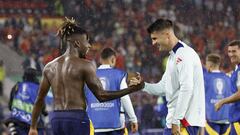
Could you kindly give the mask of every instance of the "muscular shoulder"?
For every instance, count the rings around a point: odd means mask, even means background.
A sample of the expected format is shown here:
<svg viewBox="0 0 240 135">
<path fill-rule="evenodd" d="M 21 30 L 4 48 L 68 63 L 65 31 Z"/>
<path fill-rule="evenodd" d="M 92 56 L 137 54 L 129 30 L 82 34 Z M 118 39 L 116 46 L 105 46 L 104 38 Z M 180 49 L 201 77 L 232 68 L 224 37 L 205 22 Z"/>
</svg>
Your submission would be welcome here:
<svg viewBox="0 0 240 135">
<path fill-rule="evenodd" d="M 92 71 L 92 70 L 96 71 L 96 66 L 92 63 L 94 62 L 84 59 L 82 59 L 82 62 L 84 70 L 90 71 L 88 70 Z"/>
<path fill-rule="evenodd" d="M 48 72 L 51 68 L 54 62 L 52 61 L 48 63 L 44 66 L 43 70 L 43 74 L 44 73 Z"/>
<path fill-rule="evenodd" d="M 55 66 L 59 58 L 60 60 L 60 57 L 59 57 L 57 58 L 56 58 L 50 62 L 45 65 L 43 71 L 43 72 L 47 72 L 48 71 L 53 67 Z"/>
</svg>

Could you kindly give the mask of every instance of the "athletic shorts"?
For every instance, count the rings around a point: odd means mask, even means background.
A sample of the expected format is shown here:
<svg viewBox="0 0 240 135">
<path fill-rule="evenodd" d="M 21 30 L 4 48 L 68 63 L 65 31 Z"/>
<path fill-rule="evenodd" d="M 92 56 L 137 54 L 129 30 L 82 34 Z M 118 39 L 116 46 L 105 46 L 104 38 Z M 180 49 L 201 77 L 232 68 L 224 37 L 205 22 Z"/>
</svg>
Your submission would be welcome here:
<svg viewBox="0 0 240 135">
<path fill-rule="evenodd" d="M 86 111 L 82 110 L 63 110 L 59 111 L 54 111 L 50 113 L 49 117 L 52 128 L 53 134 L 56 135 L 94 135 L 94 129 L 90 120 L 89 119 L 87 114 Z"/>
</svg>

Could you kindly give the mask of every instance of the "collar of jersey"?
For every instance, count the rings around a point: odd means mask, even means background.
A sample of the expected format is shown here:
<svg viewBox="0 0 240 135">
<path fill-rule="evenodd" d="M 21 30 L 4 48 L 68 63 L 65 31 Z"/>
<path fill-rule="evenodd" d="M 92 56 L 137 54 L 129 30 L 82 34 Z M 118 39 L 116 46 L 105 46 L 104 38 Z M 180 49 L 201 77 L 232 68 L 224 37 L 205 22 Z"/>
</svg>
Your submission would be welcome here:
<svg viewBox="0 0 240 135">
<path fill-rule="evenodd" d="M 176 54 L 177 50 L 182 47 L 184 47 L 180 40 L 178 42 L 169 53 L 172 54 Z"/>
<path fill-rule="evenodd" d="M 219 70 L 213 70 L 210 72 L 215 73 L 219 73 L 221 71 Z"/>
<path fill-rule="evenodd" d="M 109 65 L 105 64 L 101 65 L 97 68 L 100 69 L 106 69 L 113 68 Z"/>
</svg>

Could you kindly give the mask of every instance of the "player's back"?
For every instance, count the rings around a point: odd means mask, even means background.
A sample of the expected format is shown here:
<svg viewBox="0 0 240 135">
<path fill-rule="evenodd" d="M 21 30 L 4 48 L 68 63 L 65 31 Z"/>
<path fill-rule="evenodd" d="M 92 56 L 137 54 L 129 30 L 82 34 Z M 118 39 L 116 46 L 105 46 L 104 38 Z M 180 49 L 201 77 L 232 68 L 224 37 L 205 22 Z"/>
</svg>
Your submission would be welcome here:
<svg viewBox="0 0 240 135">
<path fill-rule="evenodd" d="M 57 58 L 48 64 L 47 64 L 44 72 L 48 79 L 50 84 L 53 91 L 54 103 L 54 110 L 62 110 L 77 109 L 81 109 L 85 110 L 86 108 L 85 98 L 83 90 L 84 83 L 83 76 L 84 68 L 86 68 L 86 63 L 90 63 L 89 62 L 83 59 L 78 58 L 74 56 L 68 55 L 64 55 Z"/>
<path fill-rule="evenodd" d="M 216 71 L 212 72 L 208 72 L 204 74 L 205 86 L 205 96 L 206 110 L 209 110 L 207 111 L 206 112 L 206 117 L 208 121 L 222 123 L 228 122 L 229 114 L 229 105 L 225 105 L 220 111 L 216 112 L 214 106 L 214 104 L 218 101 L 231 95 L 232 93 L 231 91 L 232 87 L 230 78 L 224 73 L 219 71 Z"/>
</svg>

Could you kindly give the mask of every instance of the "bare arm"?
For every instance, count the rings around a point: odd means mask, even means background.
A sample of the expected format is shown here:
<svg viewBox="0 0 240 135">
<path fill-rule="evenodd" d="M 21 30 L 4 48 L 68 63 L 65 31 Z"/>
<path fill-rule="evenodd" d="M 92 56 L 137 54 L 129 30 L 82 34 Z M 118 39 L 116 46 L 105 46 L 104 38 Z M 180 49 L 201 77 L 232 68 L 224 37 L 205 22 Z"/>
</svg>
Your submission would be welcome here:
<svg viewBox="0 0 240 135">
<path fill-rule="evenodd" d="M 240 88 L 238 88 L 238 91 L 232 95 L 228 97 L 221 100 L 215 104 L 215 110 L 217 111 L 225 104 L 231 103 L 235 102 L 240 101 Z"/>
<path fill-rule="evenodd" d="M 40 84 L 38 96 L 35 102 L 35 104 L 33 108 L 32 117 L 32 122 L 31 127 L 32 129 L 36 129 L 37 127 L 37 121 L 39 116 L 42 111 L 42 109 L 44 105 L 44 99 L 49 90 L 50 86 L 50 84 L 46 76 L 46 72 L 45 74 L 46 70 L 45 72 L 46 69 L 44 69 L 41 82 Z"/>
<path fill-rule="evenodd" d="M 100 81 L 97 77 L 96 75 L 96 71 L 95 67 L 91 64 L 89 63 L 85 69 L 85 75 L 84 75 L 86 83 L 92 92 L 100 102 L 104 102 L 109 100 L 113 100 L 114 99 L 119 98 L 130 93 L 137 91 L 143 88 L 144 87 L 144 83 L 143 81 L 139 84 L 138 85 L 129 87 L 122 90 L 113 91 L 103 90 L 103 89 L 102 85 Z"/>
<path fill-rule="evenodd" d="M 238 88 L 238 91 L 229 97 L 228 97 L 224 99 L 223 98 L 224 104 L 232 103 L 240 100 L 240 88 Z"/>
</svg>

